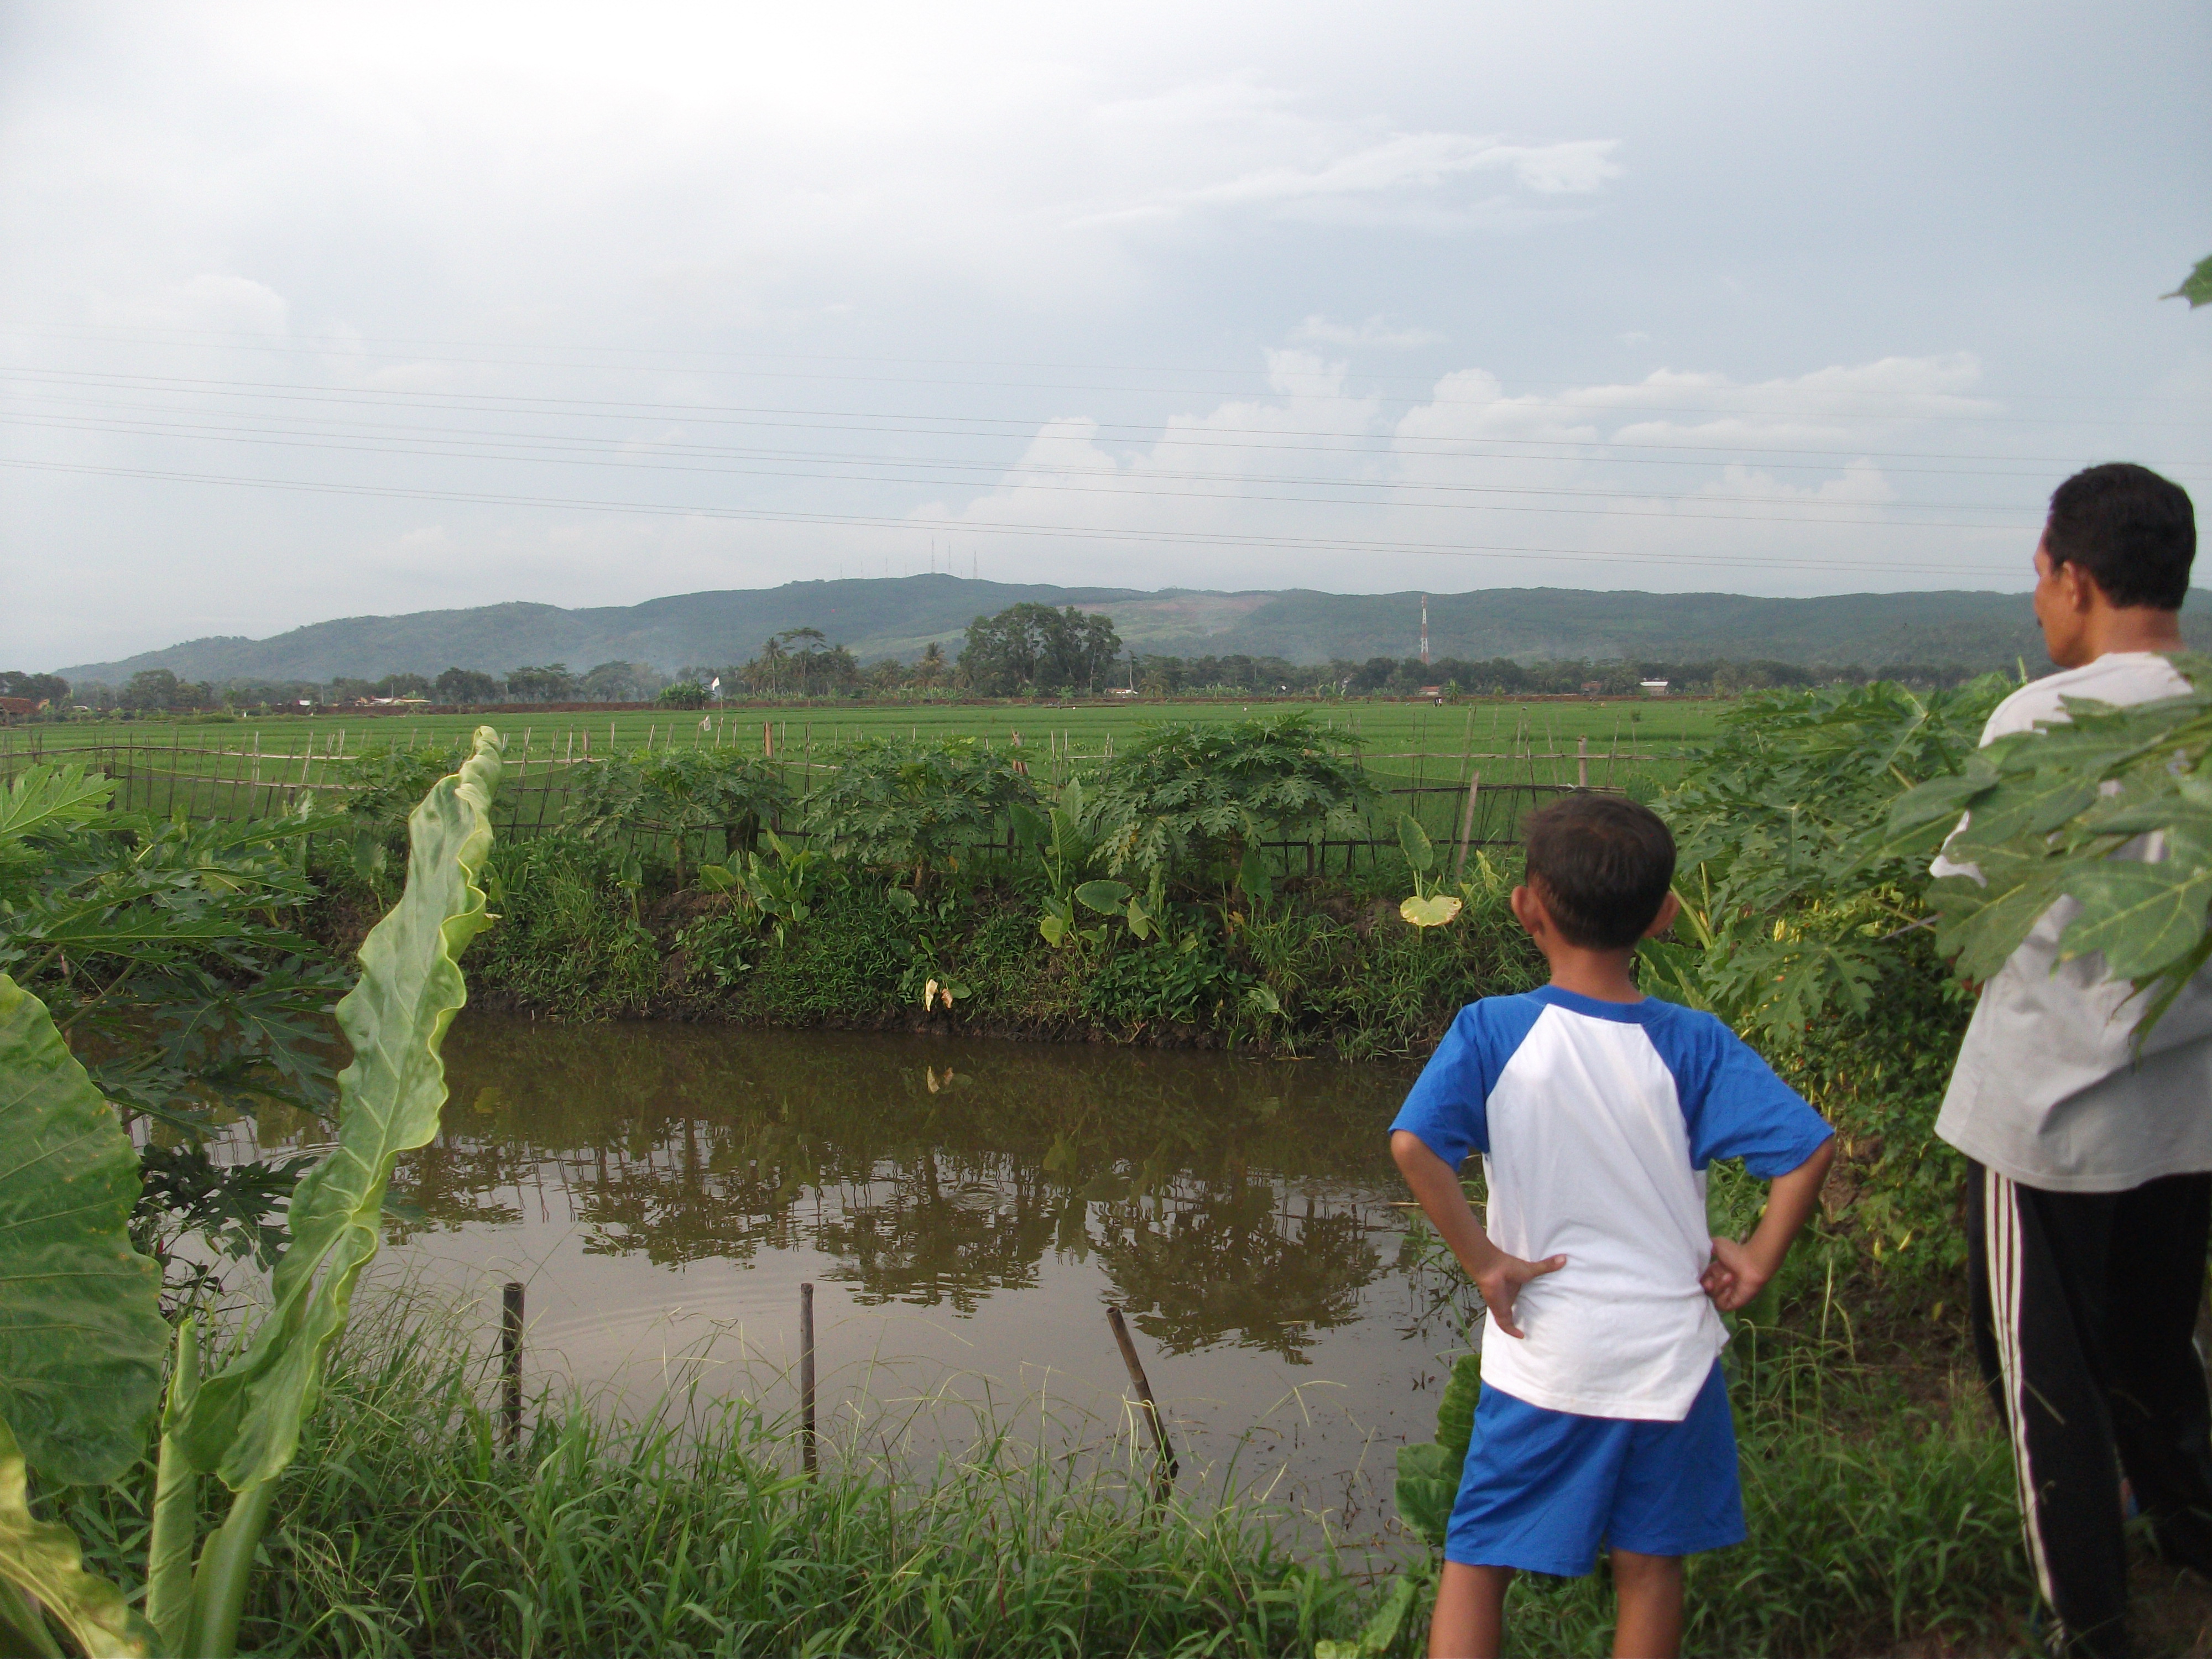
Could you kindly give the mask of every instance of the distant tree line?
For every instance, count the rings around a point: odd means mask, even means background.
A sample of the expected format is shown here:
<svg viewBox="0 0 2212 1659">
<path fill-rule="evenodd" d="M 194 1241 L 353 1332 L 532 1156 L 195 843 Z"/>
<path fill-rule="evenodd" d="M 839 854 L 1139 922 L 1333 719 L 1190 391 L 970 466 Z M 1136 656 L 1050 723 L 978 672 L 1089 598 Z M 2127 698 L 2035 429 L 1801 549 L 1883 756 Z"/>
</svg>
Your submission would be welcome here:
<svg viewBox="0 0 2212 1659">
<path fill-rule="evenodd" d="M 0 696 L 128 714 L 181 713 L 223 708 L 330 706 L 416 697 L 446 706 L 477 707 L 504 703 L 646 702 L 695 709 L 713 702 L 792 698 L 902 698 L 951 695 L 1058 697 L 1132 692 L 1150 696 L 1337 697 L 1484 695 L 1635 695 L 1644 681 L 1667 680 L 1670 692 L 1696 695 L 1890 679 L 1929 688 L 1959 685 L 1978 671 L 1944 665 L 1804 665 L 1769 659 L 1521 660 L 1376 657 L 1299 665 L 1280 657 L 1238 653 L 1185 657 L 1124 650 L 1110 617 L 1024 602 L 971 622 L 957 659 L 930 641 L 911 663 L 890 655 L 866 665 L 814 626 L 781 630 L 743 659 L 683 665 L 672 679 L 647 664 L 609 660 L 577 675 L 563 663 L 518 666 L 501 676 L 453 665 L 434 677 L 407 672 L 326 682 L 186 682 L 166 669 L 139 672 L 121 689 L 92 682 L 72 689 L 58 676 L 0 672 Z"/>
</svg>

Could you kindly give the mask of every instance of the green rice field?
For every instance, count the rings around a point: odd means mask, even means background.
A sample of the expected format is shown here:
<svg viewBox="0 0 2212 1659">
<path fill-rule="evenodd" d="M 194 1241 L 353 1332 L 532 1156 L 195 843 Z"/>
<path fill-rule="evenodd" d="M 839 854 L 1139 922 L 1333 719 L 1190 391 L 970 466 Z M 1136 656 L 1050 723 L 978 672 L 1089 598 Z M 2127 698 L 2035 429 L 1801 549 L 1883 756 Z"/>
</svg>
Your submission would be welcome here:
<svg viewBox="0 0 2212 1659">
<path fill-rule="evenodd" d="M 380 748 L 453 750 L 480 724 L 495 725 L 508 740 L 501 829 L 524 835 L 559 823 L 570 768 L 609 756 L 692 746 L 774 757 L 795 794 L 836 764 L 838 748 L 858 738 L 975 737 L 1020 748 L 1039 784 L 1054 788 L 1160 722 L 1215 722 L 1300 711 L 1358 739 L 1370 777 L 1386 794 L 1371 839 L 1387 845 L 1395 812 L 1412 811 L 1432 836 L 1480 844 L 1512 839 L 1519 814 L 1553 790 L 1587 786 L 1650 797 L 1680 776 L 1686 755 L 1716 733 L 1729 699 L 1470 699 L 1443 705 L 1415 702 L 1185 701 L 743 704 L 691 712 L 648 706 L 592 712 L 548 708 L 425 714 L 339 708 L 294 715 L 109 720 L 0 729 L 0 781 L 36 760 L 79 761 L 116 775 L 123 805 L 161 815 L 263 817 L 346 786 L 345 761 Z"/>
</svg>

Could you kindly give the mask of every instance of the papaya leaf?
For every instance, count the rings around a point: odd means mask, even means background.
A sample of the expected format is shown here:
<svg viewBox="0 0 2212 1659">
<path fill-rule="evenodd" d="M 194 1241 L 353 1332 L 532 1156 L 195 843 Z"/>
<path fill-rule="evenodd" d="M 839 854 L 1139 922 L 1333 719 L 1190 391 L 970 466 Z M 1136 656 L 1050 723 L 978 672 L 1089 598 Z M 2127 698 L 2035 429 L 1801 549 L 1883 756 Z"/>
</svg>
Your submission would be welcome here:
<svg viewBox="0 0 2212 1659">
<path fill-rule="evenodd" d="M 2195 950 L 2206 928 L 2208 903 L 2212 903 L 2212 866 L 2175 860 L 2151 863 L 2126 860 L 2109 860 L 2071 875 L 2065 890 L 2082 905 L 2082 913 L 2067 926 L 2059 945 L 2062 960 L 2101 950 L 2111 976 L 2138 981 L 2154 975 Z"/>
<path fill-rule="evenodd" d="M 339 1078 L 338 1144 L 296 1187 L 288 1215 L 294 1240 L 272 1274 L 270 1310 L 242 1352 L 222 1371 L 204 1380 L 174 1437 L 186 1459 L 240 1492 L 275 1478 L 294 1457 L 303 1422 L 318 1402 L 325 1358 L 345 1323 L 355 1281 L 379 1247 L 381 1205 L 396 1158 L 434 1138 L 447 1092 L 439 1047 L 467 994 L 457 957 L 471 939 L 490 922 L 479 879 L 493 838 L 489 811 L 501 770 L 501 738 L 490 727 L 477 728 L 473 755 L 457 773 L 441 780 L 410 816 L 410 862 L 405 891 L 361 946 L 362 980 L 337 1006 L 338 1021 L 356 1056 Z"/>
<path fill-rule="evenodd" d="M 51 1480 L 90 1485 L 116 1479 L 143 1450 L 159 1393 L 169 1332 L 160 1311 L 157 1266 L 131 1248 L 127 1223 L 140 1191 L 139 1160 L 115 1114 L 66 1047 L 41 1001 L 0 973 L 0 1411 L 28 1462 Z"/>
<path fill-rule="evenodd" d="M 63 1626 L 88 1659 L 142 1659 L 155 1651 L 153 1629 L 131 1608 L 119 1588 L 84 1569 L 79 1541 L 64 1525 L 35 1519 L 28 1505 L 27 1465 L 23 1455 L 5 1424 L 0 1424 L 0 1579 L 31 1597 Z"/>
<path fill-rule="evenodd" d="M 2159 297 L 2163 298 L 2181 297 L 2186 299 L 2191 310 L 2212 303 L 2212 255 L 2197 262 L 2176 290 Z"/>
<path fill-rule="evenodd" d="M 37 830 L 90 822 L 103 811 L 115 787 L 112 780 L 100 773 L 87 774 L 80 764 L 35 766 L 27 769 L 0 797 L 0 845 L 19 841 Z"/>
<path fill-rule="evenodd" d="M 2026 939 L 2041 916 L 2061 895 L 2067 867 L 2062 861 L 2001 848 L 1978 849 L 1974 856 L 1984 878 L 1981 884 L 1966 876 L 1947 877 L 1932 883 L 1929 892 L 1939 909 L 1936 947 L 1945 957 L 1955 958 L 1956 971 L 1972 981 L 1990 979 Z"/>
</svg>

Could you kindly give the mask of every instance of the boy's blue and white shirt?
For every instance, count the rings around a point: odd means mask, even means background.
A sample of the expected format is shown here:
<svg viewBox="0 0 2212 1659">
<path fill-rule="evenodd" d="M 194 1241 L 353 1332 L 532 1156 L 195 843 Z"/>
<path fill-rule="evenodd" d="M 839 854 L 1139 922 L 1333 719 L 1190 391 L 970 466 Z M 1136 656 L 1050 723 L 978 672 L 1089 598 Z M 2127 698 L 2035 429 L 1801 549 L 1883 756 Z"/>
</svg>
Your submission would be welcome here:
<svg viewBox="0 0 2212 1659">
<path fill-rule="evenodd" d="M 1655 999 L 1620 1005 L 1549 987 L 1521 995 L 1486 999 L 1462 1008 L 1394 1121 L 1455 1170 L 1472 1152 L 1483 1154 L 1488 1193 L 1485 1231 L 1501 1249 L 1533 1261 L 1563 1254 L 1566 1265 L 1522 1288 L 1515 1311 L 1523 1340 L 1485 1332 L 1484 1382 L 1534 1406 L 1588 1416 L 1680 1422 L 1692 1407 L 1727 1334 L 1698 1279 L 1711 1255 L 1705 1197 L 1706 1168 L 1714 1158 L 1741 1158 L 1751 1175 L 1768 1179 L 1799 1168 L 1832 1131 L 1744 1042 L 1711 1015 Z"/>
</svg>

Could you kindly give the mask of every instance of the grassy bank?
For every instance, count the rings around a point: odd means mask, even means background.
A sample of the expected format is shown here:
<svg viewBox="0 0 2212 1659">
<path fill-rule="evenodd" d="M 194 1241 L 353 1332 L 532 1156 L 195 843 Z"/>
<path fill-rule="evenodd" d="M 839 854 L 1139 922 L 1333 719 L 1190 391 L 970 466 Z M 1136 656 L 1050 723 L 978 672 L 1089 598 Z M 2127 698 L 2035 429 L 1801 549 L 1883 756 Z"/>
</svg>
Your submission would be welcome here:
<svg viewBox="0 0 2212 1659">
<path fill-rule="evenodd" d="M 243 1633 L 252 1650 L 270 1655 L 1302 1655 L 1357 1632 L 1381 1591 L 1337 1561 L 1293 1554 L 1285 1516 L 1193 1499 L 1152 1510 L 1115 1444 L 1052 1459 L 988 1423 L 960 1455 L 896 1471 L 869 1449 L 830 1437 L 819 1480 L 801 1477 L 789 1425 L 748 1402 L 673 1396 L 644 1415 L 623 1415 L 560 1394 L 538 1403 L 516 1456 L 501 1453 L 480 1352 L 450 1320 L 386 1304 L 356 1323 L 281 1495 Z M 1876 1654 L 1923 1636 L 1996 1652 L 2027 1604 L 2007 1462 L 1984 1411 L 1947 1376 L 1875 1370 L 1808 1335 L 1775 1337 L 1735 1382 L 1752 1541 L 1699 1560 L 1692 1571 L 1692 1654 Z M 1601 1580 L 1525 1580 L 1516 1590 L 1516 1652 L 1570 1655 L 1602 1651 L 1608 1622 Z M 106 1569 L 127 1583 L 151 1474 L 64 1504 Z M 1389 1650 L 1419 1651 L 1418 1616 Z M 1408 1540 L 1405 1562 L 1418 1573 L 1425 1554 Z"/>
</svg>

